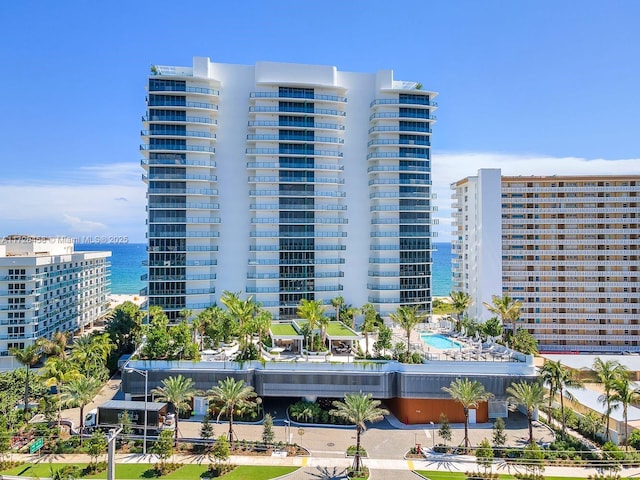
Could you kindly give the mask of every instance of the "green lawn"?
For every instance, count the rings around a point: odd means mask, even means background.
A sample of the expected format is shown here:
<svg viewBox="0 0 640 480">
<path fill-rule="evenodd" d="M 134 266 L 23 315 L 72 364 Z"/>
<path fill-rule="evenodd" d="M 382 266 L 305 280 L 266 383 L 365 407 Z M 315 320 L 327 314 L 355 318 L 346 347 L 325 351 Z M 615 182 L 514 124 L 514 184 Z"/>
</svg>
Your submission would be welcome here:
<svg viewBox="0 0 640 480">
<path fill-rule="evenodd" d="M 327 335 L 331 337 L 351 337 L 355 339 L 358 338 L 357 334 L 340 322 L 333 321 L 328 324 L 327 330 Z"/>
<path fill-rule="evenodd" d="M 228 480 L 269 480 L 295 471 L 298 467 L 266 466 L 238 466 L 235 470 L 220 478 Z M 116 464 L 116 478 L 134 480 L 153 478 L 150 474 L 151 464 L 141 463 L 143 464 Z M 10 475 L 20 475 L 29 477 L 50 477 L 50 466 L 47 462 L 39 464 L 25 464 L 0 473 Z M 207 465 L 201 465 L 189 464 L 166 476 L 159 478 L 187 480 L 199 480 L 201 476 L 207 469 Z M 106 478 L 106 471 L 93 476 L 83 477 L 97 479 Z M 51 464 L 55 470 L 59 469 L 68 464 L 55 464 Z M 83 467 L 87 464 L 74 464 Z"/>
<path fill-rule="evenodd" d="M 415 472 L 431 480 L 466 480 L 466 475 L 460 472 L 438 471 L 424 471 L 416 470 Z M 584 477 L 567 477 L 545 476 L 545 480 L 584 480 Z M 499 480 L 515 480 L 514 476 L 506 474 L 499 474 Z"/>
<path fill-rule="evenodd" d="M 273 336 L 284 336 L 291 337 L 300 336 L 297 330 L 289 323 L 283 323 L 279 324 L 275 323 L 270 325 L 270 330 Z"/>
</svg>

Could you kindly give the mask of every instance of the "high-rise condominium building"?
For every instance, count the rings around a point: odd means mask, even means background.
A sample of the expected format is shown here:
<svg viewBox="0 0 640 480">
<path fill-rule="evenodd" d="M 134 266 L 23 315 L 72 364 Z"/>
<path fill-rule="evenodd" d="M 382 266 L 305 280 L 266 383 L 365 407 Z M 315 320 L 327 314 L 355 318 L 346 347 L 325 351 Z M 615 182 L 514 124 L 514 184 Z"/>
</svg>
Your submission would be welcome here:
<svg viewBox="0 0 640 480">
<path fill-rule="evenodd" d="M 8 357 L 11 347 L 22 348 L 32 344 L 40 337 L 50 338 L 56 331 L 75 331 L 93 322 L 106 312 L 109 289 L 109 251 L 75 252 L 72 239 L 60 237 L 49 238 L 15 235 L 0 239 L 0 357 Z M 12 368 L 11 358 L 0 359 L 0 369 Z"/>
<path fill-rule="evenodd" d="M 639 259 L 640 213 L 640 176 L 536 176 L 500 177 L 500 170 L 479 170 L 477 177 L 469 177 L 454 183 L 453 277 L 453 289 L 469 293 L 475 302 L 470 310 L 470 316 L 486 319 L 489 315 L 482 303 L 491 301 L 491 295 L 509 295 L 523 304 L 518 325 L 536 336 L 541 351 L 615 352 L 629 350 L 640 351 L 640 263 Z"/>
<path fill-rule="evenodd" d="M 415 304 L 429 310 L 431 297 L 431 203 L 430 142 L 435 93 L 423 90 L 419 83 L 394 80 L 392 70 L 369 74 L 338 71 L 336 67 L 262 62 L 252 66 L 212 63 L 208 58 L 194 58 L 192 67 L 153 66 L 148 82 L 147 113 L 143 118 L 143 165 L 148 186 L 148 289 L 148 305 L 159 305 L 174 319 L 181 309 L 201 310 L 217 301 L 225 290 L 251 295 L 278 318 L 293 317 L 302 298 L 328 301 L 342 295 L 346 302 L 358 306 L 371 301 L 384 315 L 402 305 Z"/>
</svg>

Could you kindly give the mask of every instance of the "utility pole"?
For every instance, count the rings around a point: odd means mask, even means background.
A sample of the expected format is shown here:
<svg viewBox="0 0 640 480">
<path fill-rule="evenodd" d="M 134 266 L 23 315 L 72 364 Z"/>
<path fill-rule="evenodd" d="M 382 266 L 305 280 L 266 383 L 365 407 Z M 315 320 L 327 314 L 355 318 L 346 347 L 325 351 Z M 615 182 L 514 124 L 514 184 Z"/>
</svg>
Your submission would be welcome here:
<svg viewBox="0 0 640 480">
<path fill-rule="evenodd" d="M 110 430 L 107 436 L 108 447 L 107 460 L 107 480 L 115 480 L 115 441 L 118 435 L 122 430 L 122 426 L 118 427 L 120 428 Z"/>
</svg>

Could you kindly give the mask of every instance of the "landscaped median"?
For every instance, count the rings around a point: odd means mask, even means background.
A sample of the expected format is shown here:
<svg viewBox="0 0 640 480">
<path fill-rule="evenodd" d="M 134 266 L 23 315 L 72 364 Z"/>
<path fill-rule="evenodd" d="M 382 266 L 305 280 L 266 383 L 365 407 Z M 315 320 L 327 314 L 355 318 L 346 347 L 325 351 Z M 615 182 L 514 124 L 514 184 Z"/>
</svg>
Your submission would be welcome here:
<svg viewBox="0 0 640 480">
<path fill-rule="evenodd" d="M 146 463 L 123 463 L 115 465 L 116 478 L 121 479 L 134 480 L 151 478 L 189 480 L 200 480 L 206 476 L 202 475 L 208 471 L 209 464 L 189 464 L 181 467 L 168 475 L 159 477 L 155 475 L 154 465 Z M 295 471 L 299 467 L 279 466 L 237 466 L 234 470 L 219 478 L 227 480 L 267 480 L 279 477 Z M 8 470 L 0 471 L 0 474 L 15 476 L 22 476 L 26 478 L 38 478 L 51 477 L 52 471 L 57 471 L 67 467 L 77 466 L 81 470 L 89 464 L 38 463 L 40 464 L 23 464 Z M 88 478 L 99 479 L 107 477 L 106 472 L 96 474 L 81 478 Z"/>
</svg>

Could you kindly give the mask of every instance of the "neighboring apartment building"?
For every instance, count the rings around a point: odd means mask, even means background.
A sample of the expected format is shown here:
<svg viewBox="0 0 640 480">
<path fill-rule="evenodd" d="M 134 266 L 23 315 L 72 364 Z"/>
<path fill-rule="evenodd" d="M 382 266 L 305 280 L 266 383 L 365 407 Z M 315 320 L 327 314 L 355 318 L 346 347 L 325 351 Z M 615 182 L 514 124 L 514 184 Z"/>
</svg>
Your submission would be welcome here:
<svg viewBox="0 0 640 480">
<path fill-rule="evenodd" d="M 470 315 L 486 319 L 489 314 L 482 307 L 482 301 L 490 301 L 491 295 L 508 295 L 523 302 L 520 324 L 536 336 L 541 351 L 569 351 L 592 352 L 640 351 L 640 275 L 639 271 L 640 201 L 640 176 L 535 176 L 501 177 L 501 189 L 494 188 L 500 170 L 480 170 L 477 177 L 469 177 L 451 185 L 454 191 L 453 290 L 467 291 L 475 299 Z M 501 243 L 501 256 L 497 258 L 495 246 Z M 482 205 L 498 205 L 488 211 Z M 477 285 L 483 279 L 487 280 L 486 285 Z"/>
<path fill-rule="evenodd" d="M 213 63 L 207 58 L 195 57 L 192 67 L 153 66 L 148 82 L 147 113 L 143 118 L 143 166 L 148 187 L 148 287 L 141 293 L 148 296 L 148 305 L 160 305 L 173 320 L 183 308 L 197 312 L 219 300 L 224 290 L 251 295 L 277 318 L 294 317 L 301 298 L 329 301 L 339 295 L 356 307 L 371 301 L 384 316 L 401 305 L 414 304 L 430 311 L 431 293 L 431 187 L 430 142 L 435 93 L 423 90 L 417 82 L 395 81 L 391 70 L 370 74 L 337 71 L 336 67 L 260 62 L 253 66 Z"/>
<path fill-rule="evenodd" d="M 14 368 L 9 352 L 12 347 L 21 348 L 34 343 L 37 338 L 44 337 L 49 338 L 57 331 L 75 331 L 89 325 L 106 312 L 109 289 L 109 264 L 107 259 L 111 254 L 105 251 L 75 252 L 72 239 L 60 237 L 49 238 L 14 235 L 0 239 L 0 358 L 0 369 Z"/>
</svg>

